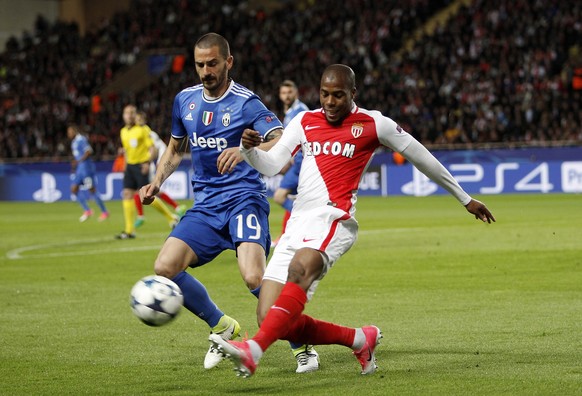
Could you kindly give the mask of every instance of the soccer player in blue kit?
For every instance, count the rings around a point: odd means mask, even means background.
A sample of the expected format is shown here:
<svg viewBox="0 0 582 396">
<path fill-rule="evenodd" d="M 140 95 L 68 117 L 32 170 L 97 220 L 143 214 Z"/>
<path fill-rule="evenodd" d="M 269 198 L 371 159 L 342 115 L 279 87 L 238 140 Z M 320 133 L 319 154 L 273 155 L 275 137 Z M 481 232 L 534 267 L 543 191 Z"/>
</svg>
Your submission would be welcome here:
<svg viewBox="0 0 582 396">
<path fill-rule="evenodd" d="M 273 200 L 285 209 L 282 227 L 282 234 L 284 233 L 287 222 L 290 216 L 293 204 L 293 200 L 291 196 L 297 194 L 297 190 L 299 174 L 303 157 L 302 151 L 298 151 L 293 158 L 281 181 L 280 185 L 274 193 Z M 285 115 L 283 121 L 283 126 L 286 127 L 296 115 L 309 109 L 298 97 L 298 89 L 295 83 L 291 80 L 284 80 L 279 87 L 279 98 L 283 103 Z M 271 242 L 271 247 L 275 247 L 280 237 Z"/>
<path fill-rule="evenodd" d="M 211 299 L 204 285 L 186 271 L 188 267 L 198 267 L 208 263 L 226 249 L 235 250 L 241 275 L 252 294 L 258 296 L 270 246 L 268 215 L 270 209 L 266 194 L 266 186 L 259 173 L 242 160 L 239 147 L 243 131 L 248 127 L 259 131 L 266 142 L 263 147 L 267 149 L 277 141 L 283 130 L 279 119 L 266 108 L 257 95 L 228 77 L 228 73 L 234 64 L 227 39 L 215 33 L 209 33 L 199 38 L 194 47 L 195 69 L 202 83 L 185 89 L 176 95 L 173 107 L 171 140 L 160 161 L 153 181 L 139 189 L 142 203 L 151 204 L 164 181 L 175 171 L 182 158 L 183 144 L 189 142 L 193 167 L 192 183 L 194 195 L 194 206 L 188 210 L 163 244 L 154 264 L 155 273 L 173 280 L 181 288 L 184 298 L 184 306 L 207 323 L 214 334 L 218 334 L 226 340 L 237 337 L 240 331 L 239 323 L 221 311 Z M 224 357 L 211 345 L 204 361 L 204 367 L 208 369 L 216 366 Z"/>
<path fill-rule="evenodd" d="M 71 195 L 76 198 L 83 209 L 83 213 L 78 220 L 84 222 L 93 215 L 93 211 L 91 210 L 83 193 L 79 193 L 80 187 L 83 185 L 93 197 L 102 212 L 97 220 L 101 221 L 105 220 L 110 216 L 96 189 L 96 174 L 95 165 L 91 158 L 93 150 L 89 143 L 88 139 L 80 132 L 80 127 L 75 124 L 70 124 L 67 128 L 67 135 L 71 142 L 71 149 L 74 158 L 72 162 L 72 170 L 75 172 L 71 174 Z"/>
</svg>

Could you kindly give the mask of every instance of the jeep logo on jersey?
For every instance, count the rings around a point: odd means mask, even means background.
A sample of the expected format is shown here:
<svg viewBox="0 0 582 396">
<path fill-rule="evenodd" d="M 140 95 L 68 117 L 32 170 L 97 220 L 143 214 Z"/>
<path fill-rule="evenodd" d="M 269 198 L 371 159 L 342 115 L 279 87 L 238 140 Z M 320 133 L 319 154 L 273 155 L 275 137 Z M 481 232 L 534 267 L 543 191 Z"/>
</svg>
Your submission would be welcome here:
<svg viewBox="0 0 582 396">
<path fill-rule="evenodd" d="M 344 157 L 351 158 L 353 157 L 355 150 L 355 145 L 350 143 L 330 142 L 307 142 L 307 153 L 316 156 L 323 154 L 324 155 L 332 155 L 336 156 L 340 155 Z"/>
<path fill-rule="evenodd" d="M 351 132 L 354 138 L 357 138 L 361 136 L 363 132 L 364 126 L 362 123 L 354 123 L 351 128 Z"/>
<path fill-rule="evenodd" d="M 230 115 L 229 113 L 225 113 L 222 118 L 222 123 L 224 127 L 228 127 L 230 124 Z"/>
<path fill-rule="evenodd" d="M 213 118 L 213 112 L 205 111 L 204 111 L 202 116 L 202 120 L 203 124 L 207 126 L 212 122 Z"/>
<path fill-rule="evenodd" d="M 227 147 L 228 143 L 225 138 L 218 138 L 210 137 L 206 138 L 202 136 L 198 137 L 196 132 L 194 132 L 190 141 L 192 147 L 208 148 L 215 149 L 220 152 Z"/>
</svg>

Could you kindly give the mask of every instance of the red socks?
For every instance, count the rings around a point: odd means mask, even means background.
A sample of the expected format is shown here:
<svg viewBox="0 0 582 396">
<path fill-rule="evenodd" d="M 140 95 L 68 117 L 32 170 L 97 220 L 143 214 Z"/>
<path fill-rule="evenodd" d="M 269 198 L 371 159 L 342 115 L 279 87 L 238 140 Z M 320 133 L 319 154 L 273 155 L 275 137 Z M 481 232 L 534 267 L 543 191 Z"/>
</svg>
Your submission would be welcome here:
<svg viewBox="0 0 582 396">
<path fill-rule="evenodd" d="M 178 205 L 170 196 L 163 192 L 160 192 L 156 195 L 169 205 L 175 209 L 176 209 Z"/>
<path fill-rule="evenodd" d="M 329 345 L 333 344 L 342 345 L 351 348 L 354 342 L 356 329 L 338 325 L 333 323 L 318 320 L 307 315 L 301 315 L 295 323 L 289 330 L 285 339 L 296 344 L 321 345 Z"/>
<path fill-rule="evenodd" d="M 281 234 L 283 234 L 285 231 L 287 223 L 291 215 L 291 212 L 287 210 L 286 210 L 283 218 L 282 225 L 282 230 Z"/>
<path fill-rule="evenodd" d="M 138 193 L 137 193 L 135 194 L 134 195 L 134 200 L 138 216 L 143 216 L 144 212 L 143 211 L 143 206 L 141 202 L 140 197 Z"/>
<path fill-rule="evenodd" d="M 291 327 L 304 310 L 304 306 L 307 300 L 307 296 L 303 289 L 295 283 L 287 282 L 274 304 L 270 309 L 266 316 L 253 340 L 257 342 L 263 351 L 266 351 L 269 346 L 279 339 L 284 339 Z"/>
<path fill-rule="evenodd" d="M 307 298 L 305 291 L 295 283 L 287 282 L 279 297 L 271 308 L 253 339 L 264 351 L 278 339 L 288 340 L 294 343 L 316 345 L 337 344 L 349 347 L 353 345 L 355 334 L 355 329 L 342 326 L 318 320 L 302 314 Z"/>
</svg>

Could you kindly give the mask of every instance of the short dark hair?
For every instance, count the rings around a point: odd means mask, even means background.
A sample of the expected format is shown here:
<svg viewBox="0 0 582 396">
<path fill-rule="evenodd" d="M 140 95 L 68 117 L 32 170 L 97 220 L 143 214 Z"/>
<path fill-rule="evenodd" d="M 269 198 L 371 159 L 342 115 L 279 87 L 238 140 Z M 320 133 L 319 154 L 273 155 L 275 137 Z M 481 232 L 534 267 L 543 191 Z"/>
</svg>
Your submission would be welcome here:
<svg viewBox="0 0 582 396">
<path fill-rule="evenodd" d="M 82 133 L 82 130 L 78 123 L 71 122 L 73 123 L 68 123 L 67 127 L 72 129 L 77 133 Z"/>
<path fill-rule="evenodd" d="M 297 89 L 297 85 L 294 82 L 294 81 L 287 79 L 288 80 L 284 80 L 279 86 L 279 88 L 284 87 L 288 87 L 292 88 Z"/>
<path fill-rule="evenodd" d="M 355 78 L 355 74 L 353 70 L 349 66 L 342 64 L 332 64 L 325 69 L 322 75 L 322 81 L 325 77 L 334 79 L 337 77 L 343 78 L 346 88 L 352 89 L 356 89 Z"/>
<path fill-rule="evenodd" d="M 195 44 L 195 48 L 197 47 L 203 49 L 211 48 L 212 46 L 218 46 L 220 55 L 227 59 L 231 55 L 228 41 L 222 36 L 216 33 L 207 33 L 199 38 Z"/>
</svg>

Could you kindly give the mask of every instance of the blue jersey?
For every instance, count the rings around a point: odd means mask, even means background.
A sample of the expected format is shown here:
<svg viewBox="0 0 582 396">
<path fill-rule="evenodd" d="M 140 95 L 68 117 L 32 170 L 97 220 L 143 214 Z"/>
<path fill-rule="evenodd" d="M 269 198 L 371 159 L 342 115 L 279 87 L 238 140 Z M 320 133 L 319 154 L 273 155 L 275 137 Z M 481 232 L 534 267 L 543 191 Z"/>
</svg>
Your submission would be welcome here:
<svg viewBox="0 0 582 396">
<path fill-rule="evenodd" d="M 204 97 L 202 84 L 185 89 L 176 95 L 173 107 L 172 136 L 178 139 L 188 137 L 190 144 L 193 169 L 192 183 L 194 195 L 195 207 L 202 207 L 214 210 L 230 206 L 253 195 L 266 201 L 266 186 L 259 172 L 243 161 L 237 165 L 232 173 L 219 174 L 217 167 L 217 158 L 225 148 L 239 147 L 243 131 L 247 128 L 254 129 L 264 136 L 273 130 L 283 127 L 277 117 L 265 107 L 256 94 L 232 80 L 227 90 L 219 99 L 209 99 Z"/>
<path fill-rule="evenodd" d="M 291 185 L 295 186 L 290 190 L 296 191 L 297 186 L 298 182 L 298 177 L 299 171 L 303 157 L 302 151 L 298 150 L 296 154 L 295 154 L 293 166 L 294 170 L 290 169 L 293 172 L 288 172 L 285 174 L 289 173 L 288 180 L 284 181 L 286 186 Z M 292 119 L 300 113 L 309 109 L 305 104 L 298 99 L 296 99 L 290 107 L 285 113 L 283 124 L 285 128 L 290 123 Z M 296 177 L 291 175 L 296 174 Z M 283 188 L 289 188 L 288 186 Z"/>
<path fill-rule="evenodd" d="M 309 110 L 309 108 L 302 102 L 298 99 L 296 99 L 290 107 L 285 113 L 283 124 L 285 128 L 295 116 L 300 113 L 300 112 Z"/>
<path fill-rule="evenodd" d="M 81 134 L 77 134 L 72 141 L 71 146 L 72 152 L 74 157 L 77 162 L 76 173 L 81 178 L 87 177 L 93 175 L 95 171 L 94 165 L 90 157 L 83 161 L 81 160 L 87 151 L 93 152 L 92 148 L 89 143 L 87 138 Z"/>
</svg>

